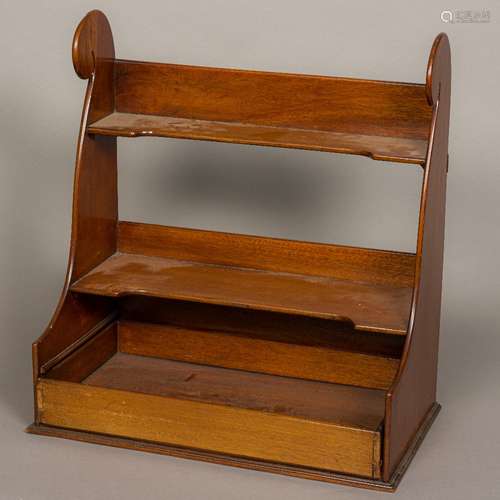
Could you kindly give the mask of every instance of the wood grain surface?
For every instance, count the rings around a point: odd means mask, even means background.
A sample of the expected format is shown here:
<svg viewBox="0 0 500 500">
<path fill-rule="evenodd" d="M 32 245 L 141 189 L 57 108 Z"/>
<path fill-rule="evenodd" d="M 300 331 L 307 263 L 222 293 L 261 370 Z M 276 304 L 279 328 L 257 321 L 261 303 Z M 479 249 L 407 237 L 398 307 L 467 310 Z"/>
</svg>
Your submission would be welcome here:
<svg viewBox="0 0 500 500">
<path fill-rule="evenodd" d="M 427 73 L 427 94 L 433 106 L 433 118 L 430 144 L 425 169 L 422 191 L 417 244 L 416 286 L 413 298 L 409 332 L 399 371 L 387 396 L 384 468 L 384 477 L 388 478 L 392 474 L 430 410 L 436 403 L 437 374 L 441 310 L 446 194 L 446 187 L 448 168 L 448 140 L 450 112 L 451 77 L 451 57 L 448 37 L 442 33 L 435 39 L 429 58 Z"/>
<path fill-rule="evenodd" d="M 382 136 L 331 131 L 299 129 L 290 127 L 258 125 L 234 122 L 213 121 L 185 118 L 114 112 L 89 125 L 87 133 L 105 136 L 130 137 L 146 137 L 151 136 L 198 140 L 300 149 L 349 154 L 362 155 L 377 160 L 415 164 L 424 164 L 428 141 L 422 139 Z"/>
<path fill-rule="evenodd" d="M 94 328 L 115 312 L 112 302 L 103 298 L 75 296 L 69 292 L 70 284 L 115 252 L 117 244 L 118 197 L 117 186 L 117 156 L 116 137 L 89 136 L 86 132 L 87 123 L 110 113 L 114 108 L 114 44 L 111 29 L 105 15 L 99 11 L 95 10 L 88 13 L 79 24 L 75 32 L 72 48 L 73 64 L 78 75 L 88 80 L 83 106 L 77 143 L 73 193 L 72 224 L 69 254 L 66 276 L 58 304 L 45 331 L 32 346 L 34 380 L 42 372 L 44 367 L 84 337 Z"/>
<path fill-rule="evenodd" d="M 398 358 L 367 354 L 341 349 L 304 345 L 280 341 L 280 339 L 261 339 L 240 334 L 213 330 L 201 330 L 164 325 L 119 321 L 119 350 L 126 353 L 168 359 L 193 362 L 203 364 L 305 379 L 351 385 L 365 388 L 388 389 L 392 383 L 400 362 Z M 305 336 L 309 333 L 305 330 L 301 333 Z M 207 327 L 212 326 L 207 321 Z"/>
<path fill-rule="evenodd" d="M 431 110 L 426 98 L 426 86 L 422 84 L 387 82 L 369 80 L 243 70 L 116 60 L 116 112 L 142 114 L 280 127 L 360 134 L 371 136 L 400 137 L 428 140 L 430 128 Z"/>
<path fill-rule="evenodd" d="M 416 257 L 414 253 L 380 250 L 340 245 L 308 242 L 266 237 L 138 223 L 123 221 L 118 222 L 118 251 L 170 259 L 200 262 L 214 264 L 316 276 L 323 276 L 352 281 L 361 281 L 381 285 L 388 285 L 400 287 L 414 287 Z"/>
<path fill-rule="evenodd" d="M 120 322 L 130 322 L 174 326 L 190 330 L 212 331 L 237 335 L 251 339 L 258 339 L 291 344 L 346 351 L 391 358 L 400 359 L 405 341 L 405 336 L 354 330 L 353 326 L 347 322 L 239 308 L 175 300 L 161 299 L 143 296 L 125 296 L 118 300 Z"/>
<path fill-rule="evenodd" d="M 114 297 L 129 295 L 140 295 L 207 303 L 339 320 L 352 322 L 356 329 L 402 335 L 406 334 L 412 295 L 412 288 L 392 287 L 359 282 L 339 280 L 332 278 L 273 272 L 169 259 L 132 254 L 116 253 L 72 285 L 71 289 L 75 292 Z"/>
<path fill-rule="evenodd" d="M 43 379 L 37 383 L 37 398 L 39 409 L 39 422 L 43 424 L 183 446 L 200 449 L 206 449 L 238 456 L 252 457 L 284 463 L 303 465 L 320 469 L 333 470 L 373 478 L 380 478 L 380 433 L 372 431 L 325 422 L 222 405 L 106 388 L 53 380 Z"/>
<path fill-rule="evenodd" d="M 418 84 L 139 62 L 116 59 L 111 28 L 103 12 L 90 11 L 76 28 L 72 48 L 73 64 L 78 77 L 88 80 L 77 145 L 70 252 L 66 278 L 58 305 L 44 334 L 33 345 L 35 420 L 32 432 L 73 438 L 366 487 L 393 490 L 438 411 L 436 400 L 437 363 L 442 277 L 451 75 L 450 48 L 446 34 L 438 35 L 431 50 L 424 84 Z M 148 135 L 297 148 L 363 155 L 376 159 L 422 164 L 424 171 L 416 253 L 404 253 L 122 222 L 118 221 L 117 137 Z"/>
<path fill-rule="evenodd" d="M 118 352 L 100 366 L 81 382 L 88 385 L 216 404 L 238 408 L 243 408 L 325 422 L 333 423 L 349 427 L 377 431 L 384 418 L 385 393 L 383 391 L 265 374 L 136 355 Z"/>
</svg>

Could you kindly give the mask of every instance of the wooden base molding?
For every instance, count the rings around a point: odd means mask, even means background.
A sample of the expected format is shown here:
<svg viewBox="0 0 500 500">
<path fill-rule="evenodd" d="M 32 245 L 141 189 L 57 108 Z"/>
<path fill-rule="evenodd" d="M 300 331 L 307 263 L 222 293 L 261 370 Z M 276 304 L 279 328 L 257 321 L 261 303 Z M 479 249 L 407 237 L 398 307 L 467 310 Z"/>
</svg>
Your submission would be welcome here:
<svg viewBox="0 0 500 500">
<path fill-rule="evenodd" d="M 402 478 L 441 408 L 440 404 L 435 404 L 428 413 L 410 444 L 405 454 L 389 481 L 373 480 L 308 468 L 248 459 L 205 451 L 119 437 L 60 428 L 41 424 L 32 424 L 25 431 L 31 434 L 55 437 L 72 440 L 164 455 L 230 466 L 295 477 L 369 489 L 390 492 L 395 492 Z"/>
</svg>

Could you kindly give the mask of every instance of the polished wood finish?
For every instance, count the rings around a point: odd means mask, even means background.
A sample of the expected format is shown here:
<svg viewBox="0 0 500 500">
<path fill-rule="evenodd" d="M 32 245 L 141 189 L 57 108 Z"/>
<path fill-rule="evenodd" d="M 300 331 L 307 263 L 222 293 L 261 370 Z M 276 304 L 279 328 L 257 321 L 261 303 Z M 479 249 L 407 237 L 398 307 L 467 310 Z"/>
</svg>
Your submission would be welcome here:
<svg viewBox="0 0 500 500">
<path fill-rule="evenodd" d="M 37 400 L 39 408 L 39 423 L 144 440 L 162 442 L 252 458 L 257 457 L 261 459 L 325 469 L 343 471 L 371 478 L 380 478 L 380 433 L 362 428 L 256 410 L 131 391 L 126 391 L 46 379 L 37 382 Z"/>
<path fill-rule="evenodd" d="M 50 378 L 58 380 L 65 380 L 71 382 L 80 382 L 89 376 L 110 358 L 116 354 L 118 347 L 117 329 L 118 325 L 117 321 L 112 323 L 94 335 L 83 344 L 81 348 L 73 352 L 50 369 Z"/>
<path fill-rule="evenodd" d="M 78 24 L 73 43 L 73 63 L 78 76 L 88 80 L 77 147 L 71 242 L 67 275 L 59 303 L 46 331 L 33 345 L 33 371 L 35 394 L 35 423 L 28 431 L 173 455 L 388 491 L 393 491 L 440 407 L 436 402 L 437 355 L 440 314 L 450 95 L 450 48 L 445 34 L 437 36 L 430 54 L 425 83 L 416 84 L 149 63 L 116 59 L 111 29 L 104 14 L 93 10 Z M 117 138 L 150 135 L 296 148 L 365 155 L 375 159 L 420 164 L 424 169 L 416 253 L 403 253 L 121 222 L 118 217 L 117 186 Z"/>
<path fill-rule="evenodd" d="M 421 164 L 425 161 L 427 146 L 426 140 L 400 137 L 392 137 L 318 130 L 309 130 L 285 127 L 257 125 L 243 123 L 201 120 L 197 119 L 115 112 L 91 124 L 88 129 L 88 133 L 105 136 L 131 137 L 150 136 L 203 140 L 221 142 L 311 150 L 349 154 L 364 155 L 376 160 Z"/>
<path fill-rule="evenodd" d="M 329 244 L 314 243 L 201 230 L 196 230 L 120 221 L 118 227 L 118 252 L 185 261 L 191 261 L 233 267 L 238 267 L 313 276 L 324 276 L 349 281 L 362 281 L 377 285 L 387 285 L 397 287 L 412 287 L 414 283 L 416 254 L 381 250 L 377 250 Z"/>
<path fill-rule="evenodd" d="M 399 366 L 399 358 L 365 354 L 351 351 L 283 342 L 276 339 L 262 339 L 214 330 L 199 330 L 166 325 L 155 325 L 125 321 L 119 323 L 120 335 L 120 351 L 132 354 L 184 361 L 191 361 L 196 363 L 312 380 L 336 383 L 368 388 L 389 389 Z"/>
<path fill-rule="evenodd" d="M 207 303 L 331 319 L 352 322 L 356 329 L 402 335 L 406 333 L 412 293 L 412 288 L 393 287 L 314 276 L 308 276 L 279 272 L 263 272 L 259 270 L 168 259 L 132 254 L 116 253 L 72 285 L 71 291 L 113 297 L 128 295 L 140 295 Z"/>
<path fill-rule="evenodd" d="M 97 324 L 112 314 L 114 309 L 110 301 L 73 295 L 69 291 L 70 284 L 104 260 L 116 251 L 116 231 L 118 216 L 116 148 L 116 138 L 110 137 L 90 136 L 86 131 L 88 123 L 110 113 L 114 108 L 114 43 L 109 23 L 102 12 L 92 11 L 81 21 L 76 30 L 73 42 L 73 63 L 78 76 L 89 80 L 84 101 L 77 146 L 73 199 L 72 226 L 69 259 L 65 283 L 55 312 L 43 335 L 33 345 L 33 370 L 35 379 L 42 367 L 60 353 L 69 348 Z"/>
<path fill-rule="evenodd" d="M 190 330 L 200 330 L 232 334 L 249 338 L 335 350 L 354 352 L 391 358 L 400 360 L 406 336 L 393 335 L 355 330 L 349 323 L 316 318 L 199 303 L 174 300 L 167 300 L 142 296 L 126 296 L 119 299 L 119 315 L 121 324 L 125 322 L 144 323 L 178 327 Z"/>
<path fill-rule="evenodd" d="M 426 99 L 426 86 L 421 84 L 390 82 L 321 76 L 253 71 L 117 60 L 116 65 L 116 108 L 118 112 L 189 118 L 212 121 L 237 122 L 258 125 L 311 130 L 320 130 L 391 137 L 404 137 L 428 140 L 431 112 Z"/>
<path fill-rule="evenodd" d="M 116 112 L 90 125 L 88 132 L 107 135 L 130 136 L 152 135 L 306 149 L 363 155 L 379 160 L 424 164 L 432 112 L 426 102 L 425 85 L 316 76 L 213 68 L 116 60 Z"/>
<path fill-rule="evenodd" d="M 40 424 L 32 424 L 25 430 L 29 433 L 44 436 L 59 437 L 59 438 L 103 445 L 137 451 L 143 451 L 187 459 L 192 459 L 212 463 L 220 464 L 307 479 L 320 481 L 342 485 L 394 493 L 418 449 L 440 410 L 440 405 L 434 404 L 424 421 L 412 440 L 403 458 L 394 472 L 389 481 L 370 479 L 323 470 L 250 459 L 194 449 L 101 434 L 79 431 Z"/>
<path fill-rule="evenodd" d="M 216 404 L 302 418 L 356 428 L 377 431 L 384 418 L 385 391 L 303 380 L 297 380 L 290 378 L 230 369 L 135 355 L 118 352 L 82 381 L 83 384 L 95 386 Z"/>
<path fill-rule="evenodd" d="M 448 168 L 448 135 L 450 111 L 451 71 L 451 61 L 449 41 L 445 34 L 441 34 L 435 40 L 430 54 L 427 73 L 427 95 L 433 107 L 433 120 L 429 148 L 426 161 L 422 192 L 418 232 L 416 277 L 409 331 L 398 374 L 387 396 L 386 411 L 387 415 L 384 464 L 384 479 L 390 477 L 428 411 L 436 401 L 437 366 L 442 286 L 446 184 Z"/>
</svg>

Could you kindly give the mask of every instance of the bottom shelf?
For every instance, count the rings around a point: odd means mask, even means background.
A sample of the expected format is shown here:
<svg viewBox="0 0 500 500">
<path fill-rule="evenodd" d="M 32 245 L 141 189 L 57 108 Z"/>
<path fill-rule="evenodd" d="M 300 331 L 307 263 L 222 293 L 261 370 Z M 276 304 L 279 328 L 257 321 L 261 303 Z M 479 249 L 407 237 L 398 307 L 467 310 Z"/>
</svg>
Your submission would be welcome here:
<svg viewBox="0 0 500 500">
<path fill-rule="evenodd" d="M 384 416 L 385 391 L 312 381 L 136 355 L 119 351 L 116 335 L 116 326 L 112 325 L 37 381 L 38 424 L 110 435 L 282 464 L 300 466 L 376 479 L 380 479 L 381 455 L 381 432 Z"/>
</svg>

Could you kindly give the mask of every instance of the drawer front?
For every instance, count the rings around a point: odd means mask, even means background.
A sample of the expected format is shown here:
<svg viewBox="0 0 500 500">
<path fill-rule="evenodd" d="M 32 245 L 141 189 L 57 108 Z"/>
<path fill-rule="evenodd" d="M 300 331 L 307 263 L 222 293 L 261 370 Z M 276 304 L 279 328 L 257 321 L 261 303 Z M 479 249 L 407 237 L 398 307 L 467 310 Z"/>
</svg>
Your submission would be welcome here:
<svg viewBox="0 0 500 500">
<path fill-rule="evenodd" d="M 270 413 L 186 400 L 129 392 L 55 380 L 42 379 L 37 382 L 38 423 L 66 428 L 156 442 L 281 463 L 297 465 L 378 479 L 380 475 L 380 433 L 376 432 Z"/>
</svg>

